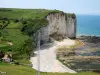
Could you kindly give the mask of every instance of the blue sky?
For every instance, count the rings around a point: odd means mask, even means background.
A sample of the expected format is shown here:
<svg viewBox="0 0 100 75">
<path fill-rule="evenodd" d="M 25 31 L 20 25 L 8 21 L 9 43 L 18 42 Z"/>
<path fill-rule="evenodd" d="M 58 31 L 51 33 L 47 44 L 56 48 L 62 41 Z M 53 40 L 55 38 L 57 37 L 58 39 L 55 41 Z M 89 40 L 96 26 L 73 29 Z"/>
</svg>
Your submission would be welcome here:
<svg viewBox="0 0 100 75">
<path fill-rule="evenodd" d="M 98 15 L 99 14 L 100 16 L 100 0 L 0 0 L 0 7 L 15 8 L 34 8 L 32 9 L 36 8 L 51 9 L 56 9 L 61 10 L 65 12 L 67 12 L 79 14 L 93 14 Z"/>
</svg>

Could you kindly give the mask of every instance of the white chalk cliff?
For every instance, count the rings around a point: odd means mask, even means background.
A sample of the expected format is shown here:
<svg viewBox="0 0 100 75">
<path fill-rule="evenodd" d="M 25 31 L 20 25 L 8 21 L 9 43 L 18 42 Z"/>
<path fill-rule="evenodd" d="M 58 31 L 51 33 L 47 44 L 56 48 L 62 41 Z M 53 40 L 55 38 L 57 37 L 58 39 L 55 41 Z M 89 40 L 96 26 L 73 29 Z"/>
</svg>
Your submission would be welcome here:
<svg viewBox="0 0 100 75">
<path fill-rule="evenodd" d="M 62 12 L 58 12 L 60 13 L 51 13 L 47 15 L 49 16 L 46 17 L 49 23 L 46 27 L 42 27 L 40 30 L 41 37 L 40 35 L 41 38 L 39 39 L 45 42 L 49 41 L 50 37 L 50 35 L 53 35 L 51 34 L 56 33 L 60 35 L 64 38 L 68 38 L 67 37 L 71 38 L 75 38 L 76 36 L 76 18 L 75 14 L 66 14 Z"/>
</svg>

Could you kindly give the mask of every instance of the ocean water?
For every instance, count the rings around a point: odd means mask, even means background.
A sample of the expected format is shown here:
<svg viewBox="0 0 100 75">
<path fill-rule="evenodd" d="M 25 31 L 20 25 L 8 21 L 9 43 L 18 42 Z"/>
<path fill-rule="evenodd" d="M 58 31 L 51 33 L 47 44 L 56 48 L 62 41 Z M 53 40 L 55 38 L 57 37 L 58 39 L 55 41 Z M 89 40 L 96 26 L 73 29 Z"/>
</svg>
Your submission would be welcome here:
<svg viewBox="0 0 100 75">
<path fill-rule="evenodd" d="M 77 35 L 91 35 L 100 36 L 100 15 L 77 15 Z"/>
</svg>

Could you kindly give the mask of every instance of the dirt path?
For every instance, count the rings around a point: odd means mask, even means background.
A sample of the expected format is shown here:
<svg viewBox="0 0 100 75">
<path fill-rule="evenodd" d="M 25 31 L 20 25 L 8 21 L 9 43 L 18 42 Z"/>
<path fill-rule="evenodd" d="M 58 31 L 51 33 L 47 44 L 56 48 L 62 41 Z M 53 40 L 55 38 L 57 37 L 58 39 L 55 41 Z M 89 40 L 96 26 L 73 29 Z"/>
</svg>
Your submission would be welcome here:
<svg viewBox="0 0 100 75">
<path fill-rule="evenodd" d="M 40 52 L 40 71 L 43 72 L 63 72 L 76 73 L 76 72 L 65 66 L 56 59 L 56 52 L 55 54 L 56 46 L 57 48 L 60 44 L 60 46 L 63 45 L 67 45 L 68 46 L 76 44 L 74 43 L 76 42 L 68 39 L 67 39 L 65 40 L 64 40 L 60 42 L 55 41 L 54 45 L 53 43 L 49 43 L 42 46 Z M 32 57 L 30 61 L 32 62 L 33 66 L 33 68 L 37 70 L 38 69 L 37 56 L 37 55 L 33 57 Z M 37 54 L 37 51 L 35 51 L 35 54 Z"/>
</svg>

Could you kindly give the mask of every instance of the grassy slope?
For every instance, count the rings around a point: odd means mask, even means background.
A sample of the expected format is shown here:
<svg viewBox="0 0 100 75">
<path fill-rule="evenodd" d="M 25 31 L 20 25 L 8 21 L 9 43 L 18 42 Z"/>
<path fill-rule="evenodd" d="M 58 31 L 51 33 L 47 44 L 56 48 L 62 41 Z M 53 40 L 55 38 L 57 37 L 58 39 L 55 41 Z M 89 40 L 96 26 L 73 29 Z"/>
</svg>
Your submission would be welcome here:
<svg viewBox="0 0 100 75">
<path fill-rule="evenodd" d="M 22 32 L 20 30 L 21 26 L 22 28 L 21 19 L 25 19 L 27 21 L 29 19 L 41 19 L 45 17 L 48 13 L 54 11 L 54 12 L 58 12 L 58 10 L 52 10 L 38 9 L 14 9 L 8 8 L 10 9 L 6 8 L 4 9 L 0 8 L 0 18 L 6 18 L 10 20 L 10 23 L 1 31 L 2 33 L 3 38 L 1 39 L 5 41 L 4 44 L 1 40 L 0 45 L 0 50 L 3 50 L 5 52 L 9 52 L 9 50 L 13 52 L 11 53 L 15 54 L 13 55 L 18 57 L 13 57 L 17 59 L 17 61 L 23 62 L 22 61 L 25 63 L 29 63 L 26 61 L 24 61 L 26 60 L 22 58 L 27 58 L 27 55 L 25 54 L 20 54 L 20 51 L 19 51 L 25 42 L 25 41 L 29 39 L 29 36 L 24 34 L 22 34 Z M 14 44 L 11 46 L 6 45 L 7 41 L 8 42 L 12 42 Z M 14 22 L 14 20 L 21 20 L 18 22 Z M 43 24 L 42 22 L 41 24 Z M 2 20 L 1 21 L 2 23 Z"/>
<path fill-rule="evenodd" d="M 17 50 L 24 43 L 24 40 L 27 40 L 28 39 L 28 36 L 26 35 L 21 34 L 21 31 L 19 29 L 4 29 L 3 31 L 7 32 L 7 35 L 6 34 L 4 34 L 4 38 L 3 39 L 7 40 L 7 41 L 11 41 L 13 43 L 13 46 L 10 47 L 14 47 L 14 49 L 16 49 Z M 16 47 L 16 48 L 15 47 Z"/>
<path fill-rule="evenodd" d="M 31 68 L 23 66 L 9 65 L 11 64 L 0 63 L 0 71 L 5 72 L 7 72 L 7 74 L 2 74 L 5 75 L 36 75 L 38 73 L 36 71 Z M 99 74 L 91 72 L 83 72 L 75 74 L 65 73 L 41 73 L 41 75 L 99 75 Z"/>
<path fill-rule="evenodd" d="M 24 59 L 25 58 L 26 59 L 26 57 L 25 57 L 26 55 L 25 54 L 20 54 L 19 52 L 21 52 L 19 51 L 21 47 L 24 43 L 25 40 L 27 40 L 29 38 L 29 36 L 21 34 L 21 31 L 19 29 L 5 29 L 3 30 L 3 36 L 4 36 L 3 40 L 6 40 L 6 41 L 11 41 L 13 45 L 12 46 L 4 46 L 0 48 L 1 50 L 3 50 L 4 52 L 9 53 L 9 52 L 12 53 L 14 56 L 13 56 L 16 60 L 18 60 L 18 61 L 22 60 L 23 62 L 27 63 L 27 61 L 26 62 L 21 59 Z M 0 44 L 0 46 L 3 44 Z M 8 33 L 6 34 L 6 33 Z M 6 43 L 6 42 L 5 43 Z M 20 57 L 21 57 L 21 58 Z M 19 59 L 20 58 L 20 59 Z"/>
</svg>

